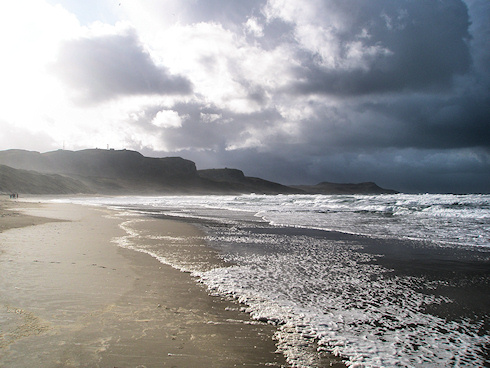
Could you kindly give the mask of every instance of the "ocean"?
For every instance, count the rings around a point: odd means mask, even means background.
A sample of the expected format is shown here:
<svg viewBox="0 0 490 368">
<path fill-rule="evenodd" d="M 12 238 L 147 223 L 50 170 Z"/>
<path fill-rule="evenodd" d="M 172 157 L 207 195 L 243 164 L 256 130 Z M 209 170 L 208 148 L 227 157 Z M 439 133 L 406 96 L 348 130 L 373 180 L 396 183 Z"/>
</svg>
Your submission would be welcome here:
<svg viewBox="0 0 490 368">
<path fill-rule="evenodd" d="M 118 245 L 151 254 L 162 262 L 193 275 L 197 281 L 205 284 L 211 294 L 234 298 L 250 313 L 251 319 L 278 325 L 277 344 L 292 366 L 319 367 L 329 353 L 342 358 L 348 367 L 407 367 L 490 366 L 490 195 L 397 194 L 390 195 L 283 195 L 102 197 L 61 199 L 78 203 L 109 206 L 120 211 L 126 236 L 114 240 Z M 173 238 L 164 235 L 149 242 L 141 241 L 148 235 L 137 231 L 135 224 L 139 219 L 135 214 L 189 221 L 204 230 L 204 239 Z M 206 257 L 198 257 L 192 248 L 203 241 L 218 252 L 221 263 L 212 262 Z M 162 241 L 173 246 L 162 247 Z"/>
</svg>

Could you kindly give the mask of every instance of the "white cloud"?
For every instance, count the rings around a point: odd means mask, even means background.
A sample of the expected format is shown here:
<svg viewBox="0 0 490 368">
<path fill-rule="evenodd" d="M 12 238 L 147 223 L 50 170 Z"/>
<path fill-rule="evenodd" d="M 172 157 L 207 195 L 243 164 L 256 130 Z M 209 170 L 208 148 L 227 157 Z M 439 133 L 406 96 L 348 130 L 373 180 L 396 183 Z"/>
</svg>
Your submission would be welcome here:
<svg viewBox="0 0 490 368">
<path fill-rule="evenodd" d="M 179 116 L 178 112 L 171 110 L 160 110 L 152 120 L 152 124 L 160 128 L 177 128 L 182 126 L 183 117 Z"/>
<path fill-rule="evenodd" d="M 345 9 L 331 1 L 320 1 L 298 2 L 282 0 L 269 0 L 264 12 L 270 21 L 277 18 L 290 23 L 294 26 L 294 33 L 299 46 L 317 56 L 316 60 L 319 65 L 328 69 L 343 70 L 357 69 L 368 70 L 373 60 L 380 55 L 384 56 L 392 54 L 390 50 L 380 44 L 372 45 L 367 45 L 362 41 L 370 38 L 369 31 L 365 28 L 360 29 L 354 37 L 346 38 L 346 33 L 352 32 L 355 16 L 350 16 L 350 8 Z"/>
<path fill-rule="evenodd" d="M 259 38 L 264 36 L 264 29 L 262 25 L 261 25 L 256 17 L 250 17 L 245 24 L 245 27 L 247 31 L 248 32 Z"/>
<path fill-rule="evenodd" d="M 205 123 L 210 123 L 215 122 L 222 119 L 222 114 L 203 113 L 200 113 L 200 120 Z"/>
<path fill-rule="evenodd" d="M 242 112 L 252 111 L 254 107 L 235 102 L 246 97 L 248 91 L 239 83 L 240 75 L 230 68 L 235 60 L 245 53 L 241 47 L 245 47 L 233 32 L 226 30 L 219 24 L 200 23 L 187 26 L 176 25 L 166 33 L 160 44 L 156 46 L 161 54 L 165 56 L 171 70 L 175 70 L 180 74 L 188 76 L 193 82 L 196 93 L 200 95 L 207 101 L 224 108 L 237 109 Z"/>
<path fill-rule="evenodd" d="M 279 47 L 271 51 L 266 51 L 255 45 L 249 45 L 243 37 L 214 23 L 198 23 L 190 25 L 175 25 L 164 32 L 158 42 L 151 45 L 152 55 L 160 55 L 161 59 L 171 72 L 186 76 L 192 81 L 195 95 L 200 97 L 205 102 L 239 113 L 252 113 L 260 110 L 263 106 L 257 95 L 250 96 L 256 90 L 272 88 L 276 88 L 289 82 L 291 77 L 288 48 Z"/>
</svg>

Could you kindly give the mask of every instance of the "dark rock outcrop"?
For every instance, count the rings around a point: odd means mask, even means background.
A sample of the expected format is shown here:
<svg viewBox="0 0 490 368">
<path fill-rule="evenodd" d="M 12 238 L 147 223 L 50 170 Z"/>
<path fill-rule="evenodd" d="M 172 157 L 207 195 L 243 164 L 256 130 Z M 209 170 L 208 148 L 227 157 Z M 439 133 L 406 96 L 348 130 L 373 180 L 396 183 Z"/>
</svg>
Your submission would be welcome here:
<svg viewBox="0 0 490 368">
<path fill-rule="evenodd" d="M 389 189 L 385 189 L 380 187 L 373 182 L 353 183 L 340 183 L 322 182 L 315 185 L 304 185 L 294 186 L 294 187 L 302 190 L 307 193 L 312 194 L 336 194 L 340 195 L 345 194 L 395 194 L 399 192 Z"/>
<path fill-rule="evenodd" d="M 202 178 L 223 184 L 230 189 L 234 191 L 240 192 L 262 194 L 293 194 L 304 193 L 301 189 L 297 189 L 277 183 L 254 177 L 247 177 L 241 170 L 225 168 L 223 169 L 216 169 L 198 170 L 198 175 Z"/>
</svg>

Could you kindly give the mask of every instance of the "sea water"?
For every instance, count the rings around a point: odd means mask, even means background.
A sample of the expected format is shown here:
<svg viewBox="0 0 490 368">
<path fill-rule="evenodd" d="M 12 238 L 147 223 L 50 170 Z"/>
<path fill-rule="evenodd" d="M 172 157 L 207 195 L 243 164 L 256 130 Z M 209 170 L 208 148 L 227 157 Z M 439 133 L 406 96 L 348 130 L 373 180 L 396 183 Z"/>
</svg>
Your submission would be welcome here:
<svg viewBox="0 0 490 368">
<path fill-rule="evenodd" d="M 488 267 L 490 256 L 490 195 L 415 195 L 397 194 L 393 195 L 296 195 L 184 196 L 89 198 L 72 200 L 78 202 L 103 205 L 153 216 L 177 217 L 198 224 L 206 231 L 205 241 L 217 250 L 225 263 L 221 266 L 205 265 L 203 261 L 185 256 L 184 252 L 168 254 L 155 243 L 142 249 L 142 235 L 132 225 L 138 220 L 129 216 L 123 225 L 128 235 L 118 240 L 120 245 L 148 253 L 162 261 L 182 270 L 190 272 L 214 294 L 231 296 L 245 304 L 253 319 L 278 324 L 278 346 L 293 366 L 316 367 L 320 354 L 325 351 L 342 357 L 348 366 L 371 367 L 401 366 L 410 367 L 484 366 L 489 364 L 490 335 L 488 329 L 490 307 L 473 318 L 471 312 L 456 317 L 430 311 L 451 308 L 454 301 L 450 296 L 434 291 L 452 286 L 448 279 L 398 273 L 376 261 L 383 256 L 363 251 L 367 243 L 379 241 L 389 247 L 391 243 L 412 244 L 420 248 L 466 250 L 481 261 L 479 266 Z M 160 238 L 179 249 L 201 243 L 203 239 Z M 486 279 L 473 281 L 480 285 L 489 285 L 490 269 L 477 274 Z"/>
</svg>

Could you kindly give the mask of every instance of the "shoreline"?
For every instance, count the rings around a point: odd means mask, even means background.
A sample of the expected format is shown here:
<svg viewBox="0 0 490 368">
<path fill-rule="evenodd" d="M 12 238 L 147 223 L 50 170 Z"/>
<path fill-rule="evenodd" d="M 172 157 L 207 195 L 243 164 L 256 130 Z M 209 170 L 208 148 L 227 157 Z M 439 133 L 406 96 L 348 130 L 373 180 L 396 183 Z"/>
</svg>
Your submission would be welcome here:
<svg viewBox="0 0 490 368">
<path fill-rule="evenodd" d="M 180 367 L 203 366 L 222 367 L 239 366 L 287 366 L 284 356 L 277 353 L 273 336 L 276 328 L 267 324 L 253 321 L 235 302 L 211 295 L 188 274 L 175 269 L 146 254 L 123 248 L 112 243 L 112 239 L 122 237 L 126 234 L 119 226 L 123 221 L 113 210 L 69 204 L 23 203 L 15 201 L 1 201 L 0 213 L 9 218 L 0 229 L 0 263 L 2 270 L 0 281 L 0 318 L 4 327 L 0 335 L 0 365 L 15 367 L 42 365 L 48 367 L 105 367 L 109 366 L 134 367 L 141 365 L 148 367 L 175 366 Z M 181 236 L 196 236 L 197 227 L 168 220 L 143 219 L 142 225 L 148 231 L 179 232 Z"/>
<path fill-rule="evenodd" d="M 207 366 L 230 366 L 229 356 L 237 357 L 233 362 L 242 366 L 252 345 L 254 350 L 264 342 L 272 346 L 262 351 L 265 360 L 244 365 L 254 366 L 273 365 L 302 364 L 313 367 L 346 367 L 341 358 L 327 353 L 330 342 L 336 343 L 336 334 L 329 340 L 321 340 L 329 333 L 324 327 L 338 318 L 357 318 L 345 307 L 368 300 L 380 308 L 367 310 L 361 305 L 353 312 L 365 313 L 367 324 L 356 333 L 378 334 L 393 326 L 417 342 L 403 340 L 401 344 L 410 354 L 398 356 L 398 349 L 383 357 L 384 362 L 414 362 L 424 357 L 417 354 L 417 346 L 440 344 L 439 350 L 429 350 L 433 362 L 454 360 L 488 362 L 489 301 L 488 284 L 490 280 L 490 250 L 430 246 L 408 239 L 396 240 L 296 227 L 280 227 L 245 219 L 238 227 L 210 219 L 179 217 L 131 207 L 119 207 L 115 211 L 102 206 L 94 207 L 75 204 L 53 204 L 41 205 L 33 203 L 29 215 L 46 216 L 45 206 L 50 208 L 50 217 L 58 217 L 57 227 L 64 226 L 67 220 L 78 224 L 81 220 L 56 211 L 72 208 L 67 214 L 95 213 L 93 222 L 85 221 L 83 238 L 93 236 L 97 243 L 107 228 L 114 232 L 105 243 L 94 247 L 99 253 L 109 245 L 117 249 L 120 256 L 131 255 L 122 263 L 116 260 L 119 266 L 130 260 L 129 272 L 123 273 L 132 283 L 132 289 L 119 294 L 118 304 L 109 300 L 109 306 L 86 320 L 106 326 L 123 326 L 135 336 L 147 336 L 145 357 L 160 349 L 163 331 L 155 332 L 156 328 L 172 329 L 171 343 L 181 338 L 177 351 L 168 351 L 163 365 L 185 366 L 202 365 L 205 359 L 209 359 Z M 277 266 L 287 271 L 279 274 L 286 288 L 278 291 L 289 295 L 289 286 L 302 279 L 304 272 L 293 268 L 307 259 L 310 252 L 314 266 L 317 255 L 321 256 L 320 273 L 311 276 L 303 285 L 310 285 L 308 280 L 315 280 L 313 296 L 321 289 L 334 303 L 326 304 L 325 311 L 334 310 L 334 315 L 319 316 L 319 323 L 303 323 L 300 314 L 285 315 L 278 326 L 274 326 L 275 316 L 282 316 L 281 311 L 263 316 L 261 307 L 247 291 L 276 290 L 267 274 L 260 272 Z M 99 363 L 108 357 L 129 360 L 142 358 L 128 356 L 128 351 L 135 349 L 134 338 L 119 339 L 119 330 L 114 329 L 108 337 L 102 329 L 97 330 L 98 342 L 83 342 Z M 46 336 L 50 327 L 32 311 L 6 307 L 8 313 L 23 317 L 20 327 L 33 323 L 33 330 Z M 346 272 L 350 273 L 347 282 L 337 284 L 340 291 L 353 290 L 353 294 L 337 300 L 335 295 L 328 294 L 331 283 Z M 234 267 L 225 268 L 230 265 L 247 265 L 259 270 L 245 275 Z M 253 325 L 257 330 L 250 332 L 259 344 L 252 344 L 242 325 Z M 239 330 L 242 347 L 230 346 L 230 336 L 236 340 Z M 210 336 L 201 328 L 203 323 L 214 325 L 215 329 Z M 274 263 L 282 253 L 292 256 L 280 265 Z M 262 241 L 269 250 L 266 254 L 261 253 L 263 247 L 254 247 L 255 241 Z M 353 266 L 346 265 L 336 271 L 343 259 L 353 260 Z M 296 244 L 304 247 L 298 258 L 293 255 Z M 114 271 L 104 264 L 93 262 L 91 266 Z M 231 287 L 220 289 L 229 276 L 233 283 Z M 407 321 L 417 321 L 416 329 L 406 328 Z M 150 304 L 132 302 L 141 298 L 154 301 Z M 368 321 L 380 321 L 380 327 L 371 328 Z M 217 273 L 208 280 L 206 271 L 216 269 Z M 340 338 L 351 338 L 348 331 L 341 330 Z M 221 301 L 217 310 L 207 300 Z M 38 231 L 47 225 L 36 226 L 38 240 L 43 238 Z M 73 231 L 68 239 L 74 242 L 77 232 Z M 345 357 L 354 356 L 355 350 L 345 352 Z M 229 330 L 216 334 L 217 326 Z M 385 295 L 394 299 L 385 306 Z M 130 365 L 120 364 L 112 366 L 137 366 L 138 360 Z M 45 268 L 56 262 L 44 260 Z M 140 315 L 151 315 L 156 318 L 136 318 Z M 111 365 L 114 360 L 104 360 L 104 366 Z M 175 302 L 172 310 L 167 295 Z M 272 326 L 257 321 L 267 321 L 269 316 Z M 193 298 L 202 292 L 204 300 Z M 117 288 L 119 281 L 108 283 Z M 99 222 L 113 222 L 104 227 Z M 150 348 L 150 342 L 161 341 Z M 223 318 L 223 310 L 231 315 Z M 273 354 L 275 361 L 266 360 Z M 153 326 L 142 329 L 148 322 Z M 2 252 L 0 248 L 0 267 L 2 262 Z M 165 348 L 177 345 L 164 344 Z M 38 257 L 33 262 L 44 261 Z M 71 366 L 65 361 L 61 366 Z M 233 242 L 230 250 L 228 240 Z M 157 299 L 164 296 L 165 302 Z M 106 255 L 102 259 L 113 259 Z M 422 336 L 433 336 L 426 340 Z M 138 283 L 141 276 L 145 281 Z"/>
</svg>

